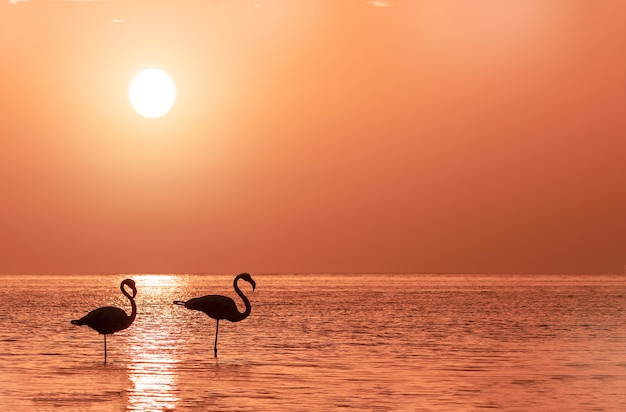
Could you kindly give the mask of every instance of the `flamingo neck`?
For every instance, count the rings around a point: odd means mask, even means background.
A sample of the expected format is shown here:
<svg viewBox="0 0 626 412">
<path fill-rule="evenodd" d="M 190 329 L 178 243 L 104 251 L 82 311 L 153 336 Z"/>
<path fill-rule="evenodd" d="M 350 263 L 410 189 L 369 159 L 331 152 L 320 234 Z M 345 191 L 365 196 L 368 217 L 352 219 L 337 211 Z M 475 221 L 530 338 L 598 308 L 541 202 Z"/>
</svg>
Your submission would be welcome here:
<svg viewBox="0 0 626 412">
<path fill-rule="evenodd" d="M 237 283 L 241 276 L 237 276 L 234 280 L 233 284 L 235 292 L 240 296 L 245 306 L 245 310 L 242 314 L 240 311 L 238 320 L 237 321 L 243 320 L 249 316 L 251 312 L 251 305 L 249 300 L 248 299 L 239 288 Z"/>
<path fill-rule="evenodd" d="M 137 311 L 137 307 L 133 297 L 124 289 L 124 284 L 121 285 L 121 290 L 124 295 L 128 298 L 131 304 L 131 313 L 129 317 L 128 318 L 128 325 L 129 327 L 131 323 L 132 324 L 136 317 Z"/>
</svg>

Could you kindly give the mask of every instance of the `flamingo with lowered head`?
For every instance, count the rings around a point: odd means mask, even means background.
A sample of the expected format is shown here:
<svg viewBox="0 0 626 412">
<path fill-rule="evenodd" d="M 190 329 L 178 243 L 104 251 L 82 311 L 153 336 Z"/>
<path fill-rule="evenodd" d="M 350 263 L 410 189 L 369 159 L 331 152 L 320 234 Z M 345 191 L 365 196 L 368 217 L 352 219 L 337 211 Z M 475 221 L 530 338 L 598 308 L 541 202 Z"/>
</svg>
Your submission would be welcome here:
<svg viewBox="0 0 626 412">
<path fill-rule="evenodd" d="M 122 292 L 130 301 L 132 309 L 129 317 L 124 310 L 116 307 L 108 306 L 99 308 L 92 311 L 80 319 L 71 321 L 71 324 L 82 326 L 86 325 L 95 330 L 104 336 L 104 362 L 106 363 L 107 354 L 106 351 L 106 335 L 111 334 L 126 329 L 132 324 L 136 317 L 137 309 L 134 299 L 137 293 L 135 282 L 131 279 L 126 279 L 121 282 L 120 287 Z M 125 290 L 126 285 L 132 290 L 132 296 Z"/>
<path fill-rule="evenodd" d="M 184 306 L 188 309 L 195 310 L 203 312 L 213 319 L 216 319 L 216 327 L 214 349 L 214 357 L 217 357 L 217 345 L 219 321 L 223 319 L 233 322 L 238 322 L 243 320 L 249 316 L 251 312 L 251 305 L 247 297 L 242 293 L 237 284 L 240 279 L 246 281 L 251 284 L 253 292 L 255 288 L 256 283 L 248 273 L 241 273 L 234 278 L 233 285 L 235 291 L 241 298 L 245 306 L 245 312 L 239 312 L 234 300 L 228 297 L 220 295 L 209 295 L 192 299 L 187 301 L 174 301 L 173 304 Z"/>
</svg>

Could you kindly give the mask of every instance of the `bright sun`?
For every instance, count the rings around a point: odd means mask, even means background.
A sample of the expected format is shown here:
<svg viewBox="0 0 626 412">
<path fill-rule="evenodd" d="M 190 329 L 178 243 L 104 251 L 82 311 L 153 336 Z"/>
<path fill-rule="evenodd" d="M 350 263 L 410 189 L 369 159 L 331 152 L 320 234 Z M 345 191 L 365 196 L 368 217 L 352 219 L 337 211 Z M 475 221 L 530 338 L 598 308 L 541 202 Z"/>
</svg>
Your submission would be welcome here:
<svg viewBox="0 0 626 412">
<path fill-rule="evenodd" d="M 175 87 L 173 82 L 169 75 L 160 69 L 150 68 L 140 72 L 132 79 L 129 89 L 129 99 L 134 109 L 141 115 L 145 117 L 154 118 L 162 116 L 170 110 L 175 100 Z"/>
</svg>

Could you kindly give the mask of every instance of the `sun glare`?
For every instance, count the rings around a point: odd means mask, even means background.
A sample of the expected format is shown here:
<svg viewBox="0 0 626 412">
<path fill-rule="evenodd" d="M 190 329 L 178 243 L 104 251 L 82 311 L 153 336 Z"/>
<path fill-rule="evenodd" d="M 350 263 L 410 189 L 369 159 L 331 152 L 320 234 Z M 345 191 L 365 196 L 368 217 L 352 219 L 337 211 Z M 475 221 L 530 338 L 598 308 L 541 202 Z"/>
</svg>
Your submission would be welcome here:
<svg viewBox="0 0 626 412">
<path fill-rule="evenodd" d="M 140 72 L 132 79 L 129 89 L 129 99 L 134 109 L 142 116 L 150 118 L 155 118 L 165 115 L 171 108 L 175 99 L 175 87 L 174 83 L 169 75 L 160 69 L 150 68 Z"/>
</svg>

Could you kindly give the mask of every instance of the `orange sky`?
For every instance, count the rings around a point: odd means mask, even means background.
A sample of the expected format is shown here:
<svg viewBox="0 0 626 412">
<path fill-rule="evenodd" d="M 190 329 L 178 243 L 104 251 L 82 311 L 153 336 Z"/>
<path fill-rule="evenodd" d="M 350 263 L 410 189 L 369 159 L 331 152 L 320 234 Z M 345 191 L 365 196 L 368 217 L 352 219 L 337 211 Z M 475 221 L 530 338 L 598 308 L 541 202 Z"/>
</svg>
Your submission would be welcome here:
<svg viewBox="0 0 626 412">
<path fill-rule="evenodd" d="M 478 0 L 366 1 L 336 0 L 130 1 L 100 2 L 49 1 L 0 3 L 0 237 L 0 273 L 379 272 L 622 273 L 626 259 L 626 3 L 621 0 Z M 133 111 L 127 96 L 129 81 L 139 69 L 155 66 L 169 72 L 177 86 L 177 100 L 170 114 L 156 119 L 142 118 Z"/>
</svg>

